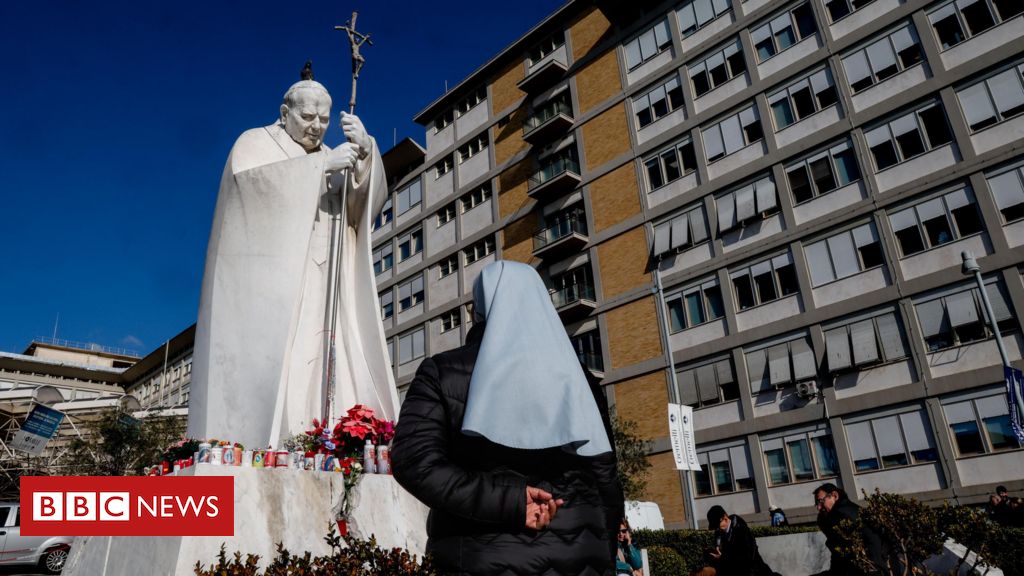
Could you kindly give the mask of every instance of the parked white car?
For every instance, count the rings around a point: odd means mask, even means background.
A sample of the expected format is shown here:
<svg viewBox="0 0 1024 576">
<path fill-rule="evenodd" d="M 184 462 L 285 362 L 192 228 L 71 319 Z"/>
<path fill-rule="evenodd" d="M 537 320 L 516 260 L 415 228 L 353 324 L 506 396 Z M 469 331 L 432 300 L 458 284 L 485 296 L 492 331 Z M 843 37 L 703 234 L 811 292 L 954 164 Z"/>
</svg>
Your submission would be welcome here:
<svg viewBox="0 0 1024 576">
<path fill-rule="evenodd" d="M 20 504 L 16 502 L 0 502 L 0 565 L 38 564 L 48 574 L 59 574 L 64 567 L 74 537 L 46 537 L 22 536 L 20 532 Z"/>
</svg>

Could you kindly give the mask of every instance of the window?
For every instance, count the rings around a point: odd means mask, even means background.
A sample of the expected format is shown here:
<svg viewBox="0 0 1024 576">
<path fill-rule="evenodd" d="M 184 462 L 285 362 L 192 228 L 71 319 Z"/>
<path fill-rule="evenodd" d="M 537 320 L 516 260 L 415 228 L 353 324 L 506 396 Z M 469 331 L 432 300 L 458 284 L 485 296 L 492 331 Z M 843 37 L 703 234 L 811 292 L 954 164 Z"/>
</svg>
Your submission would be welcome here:
<svg viewBox="0 0 1024 576">
<path fill-rule="evenodd" d="M 446 258 L 439 263 L 439 267 L 440 273 L 439 277 L 443 278 L 458 271 L 458 260 L 457 255 L 453 255 Z"/>
<path fill-rule="evenodd" d="M 464 250 L 466 265 L 468 265 L 481 259 L 495 252 L 495 243 L 493 238 L 487 238 Z"/>
<path fill-rule="evenodd" d="M 790 11 L 786 12 L 750 32 L 753 45 L 759 62 L 763 62 L 794 45 L 798 42 L 816 33 L 817 29 L 810 3 L 805 3 Z"/>
<path fill-rule="evenodd" d="M 534 129 L 544 124 L 549 120 L 561 114 L 569 118 L 573 117 L 571 100 L 571 96 L 567 84 L 562 91 L 552 97 L 548 100 L 534 108 L 532 113 L 525 119 L 524 132 L 529 133 Z"/>
<path fill-rule="evenodd" d="M 1008 223 L 1024 218 L 1024 168 L 1017 167 L 1001 173 L 987 177 L 988 186 L 1004 219 Z"/>
<path fill-rule="evenodd" d="M 438 228 L 454 220 L 456 215 L 456 210 L 455 201 L 445 205 L 437 211 Z"/>
<path fill-rule="evenodd" d="M 977 288 L 955 288 L 956 291 L 926 300 L 914 301 L 916 312 L 926 347 L 932 352 L 987 339 L 992 335 L 987 323 L 983 305 L 980 300 Z M 1015 329 L 1017 325 L 1002 288 L 996 280 L 988 280 L 985 286 L 1000 334 Z"/>
<path fill-rule="evenodd" d="M 584 299 L 592 301 L 596 299 L 592 274 L 589 264 L 585 264 L 551 277 L 553 287 L 551 291 L 551 298 L 556 309 L 579 301 Z"/>
<path fill-rule="evenodd" d="M 948 49 L 1024 11 L 1024 5 L 1018 0 L 957 0 L 957 2 L 951 2 L 932 12 L 928 16 L 943 49 Z"/>
<path fill-rule="evenodd" d="M 799 292 L 795 271 L 790 254 L 786 253 L 774 258 L 757 263 L 750 267 L 730 272 L 730 277 L 732 281 L 739 309 L 743 310 L 781 298 Z"/>
<path fill-rule="evenodd" d="M 654 226 L 654 233 L 653 253 L 656 258 L 673 250 L 680 252 L 707 240 L 708 236 L 705 220 L 703 206 L 699 204 L 687 208 L 669 219 Z"/>
<path fill-rule="evenodd" d="M 923 409 L 916 409 L 908 412 L 854 422 L 846 422 L 845 428 L 851 455 L 857 473 L 937 461 L 937 453 L 926 414 Z"/>
<path fill-rule="evenodd" d="M 773 391 L 778 388 L 797 383 L 816 379 L 817 373 L 814 354 L 808 337 L 800 336 L 795 339 L 758 348 L 754 350 L 744 350 L 745 360 L 748 368 L 751 389 L 754 394 Z"/>
<path fill-rule="evenodd" d="M 381 313 L 382 320 L 386 320 L 392 317 L 394 312 L 393 299 L 393 291 L 389 289 L 379 296 Z"/>
<path fill-rule="evenodd" d="M 486 134 L 483 134 L 458 149 L 460 163 L 464 162 L 481 152 L 487 149 L 488 143 Z"/>
<path fill-rule="evenodd" d="M 486 100 L 486 87 L 479 88 L 466 98 L 459 102 L 457 106 L 457 109 L 460 116 L 465 114 L 479 104 Z"/>
<path fill-rule="evenodd" d="M 483 185 L 464 195 L 460 199 L 461 210 L 464 213 L 480 205 L 491 197 L 491 192 L 490 183 Z"/>
<path fill-rule="evenodd" d="M 631 71 L 671 46 L 671 41 L 667 19 L 663 19 L 631 41 L 625 44 L 624 48 L 627 69 Z"/>
<path fill-rule="evenodd" d="M 876 170 L 880 171 L 924 153 L 937 147 L 952 142 L 952 135 L 947 123 L 944 111 L 940 104 L 933 103 L 897 118 L 866 132 L 865 136 L 875 162 Z"/>
<path fill-rule="evenodd" d="M 701 130 L 707 161 L 711 163 L 721 158 L 731 154 L 763 138 L 763 133 L 753 105 L 738 113 L 730 116 L 707 128 Z"/>
<path fill-rule="evenodd" d="M 444 333 L 460 326 L 461 324 L 461 318 L 460 309 L 456 308 L 441 315 L 441 332 Z"/>
<path fill-rule="evenodd" d="M 943 411 L 956 447 L 957 455 L 961 457 L 992 452 L 1017 449 L 1021 447 L 1011 427 L 1008 407 L 1004 391 L 994 395 L 958 402 L 943 403 Z"/>
<path fill-rule="evenodd" d="M 775 185 L 770 177 L 765 177 L 716 198 L 715 200 L 718 216 L 719 234 L 744 225 L 750 221 L 777 212 L 777 201 Z"/>
<path fill-rule="evenodd" d="M 978 131 L 1024 112 L 1024 64 L 1001 72 L 987 79 L 960 90 L 957 93 L 960 104 L 972 132 Z"/>
<path fill-rule="evenodd" d="M 816 480 L 839 475 L 838 463 L 832 438 L 828 431 L 822 429 L 761 440 L 761 447 L 768 475 L 768 486 L 776 486 L 799 482 Z"/>
<path fill-rule="evenodd" d="M 399 364 L 404 364 L 421 357 L 425 356 L 425 331 L 422 327 L 411 332 L 405 334 L 399 337 L 398 345 L 399 355 Z"/>
<path fill-rule="evenodd" d="M 904 257 L 983 231 L 983 225 L 976 206 L 973 192 L 968 188 L 963 188 L 920 203 L 889 215 L 889 220 L 901 252 Z"/>
<path fill-rule="evenodd" d="M 908 24 L 878 40 L 872 42 L 862 49 L 842 58 L 845 74 L 853 92 L 856 93 L 895 75 L 912 66 L 923 61 L 923 54 L 913 26 Z"/>
<path fill-rule="evenodd" d="M 633 100 L 633 109 L 638 128 L 642 128 L 668 115 L 678 109 L 683 108 L 684 102 L 682 88 L 677 76 L 672 76 L 669 80 L 661 84 L 639 97 Z"/>
<path fill-rule="evenodd" d="M 376 217 L 373 224 L 373 231 L 374 231 L 391 222 L 393 218 L 393 208 L 392 199 L 389 197 L 384 203 L 380 212 Z"/>
<path fill-rule="evenodd" d="M 769 96 L 768 102 L 773 114 L 776 130 L 780 130 L 836 103 L 838 99 L 833 80 L 830 70 L 827 67 Z"/>
<path fill-rule="evenodd" d="M 567 146 L 538 159 L 539 169 L 530 179 L 528 186 L 532 189 L 545 183 L 564 173 L 580 174 L 578 154 L 571 136 Z"/>
<path fill-rule="evenodd" d="M 588 232 L 585 209 L 582 204 L 578 203 L 570 207 L 548 215 L 544 216 L 544 227 L 534 237 L 534 244 L 535 250 L 568 236 L 574 232 L 586 236 Z"/>
<path fill-rule="evenodd" d="M 803 246 L 813 286 L 817 287 L 833 281 L 851 276 L 883 264 L 884 260 L 877 232 L 873 223 L 868 223 Z"/>
<path fill-rule="evenodd" d="M 724 311 L 720 286 L 713 280 L 687 288 L 666 297 L 666 304 L 670 327 L 670 332 L 675 333 L 723 317 Z"/>
<path fill-rule="evenodd" d="M 399 257 L 399 262 L 403 261 L 421 252 L 423 247 L 422 229 L 418 229 L 402 236 L 398 239 Z"/>
<path fill-rule="evenodd" d="M 899 323 L 894 312 L 886 312 L 876 316 L 843 321 L 844 325 L 836 327 L 823 327 L 827 351 L 828 372 L 835 372 L 867 365 L 890 362 L 908 356 Z"/>
<path fill-rule="evenodd" d="M 751 490 L 755 489 L 748 451 L 744 443 L 736 446 L 713 449 L 702 448 L 697 455 L 702 469 L 694 472 L 696 491 L 697 496 L 707 496 L 728 493 L 745 490 Z"/>
<path fill-rule="evenodd" d="M 534 65 L 559 48 L 564 45 L 564 33 L 559 31 L 543 40 L 531 50 L 528 56 L 531 65 Z"/>
<path fill-rule="evenodd" d="M 435 133 L 440 132 L 454 122 L 454 110 L 450 109 L 441 114 L 435 119 L 433 124 Z"/>
<path fill-rule="evenodd" d="M 452 158 L 449 156 L 442 159 L 434 165 L 435 179 L 439 178 L 444 175 L 452 171 L 453 165 Z"/>
<path fill-rule="evenodd" d="M 875 0 L 826 0 L 825 4 L 829 14 L 830 20 L 834 23 L 852 12 L 864 7 Z"/>
<path fill-rule="evenodd" d="M 373 253 L 373 267 L 376 276 L 392 268 L 393 264 L 393 247 L 390 242 Z"/>
<path fill-rule="evenodd" d="M 410 209 L 420 204 L 422 200 L 422 188 L 420 180 L 417 179 L 408 186 L 397 193 L 397 211 L 398 215 L 402 215 Z"/>
<path fill-rule="evenodd" d="M 694 65 L 688 67 L 688 74 L 694 89 L 695 96 L 699 97 L 724 84 L 747 71 L 740 43 L 737 39 L 721 50 L 712 54 L 704 60 Z"/>
<path fill-rule="evenodd" d="M 686 3 L 677 10 L 677 17 L 679 22 L 681 34 L 684 37 L 691 35 L 699 29 L 731 10 L 731 0 L 693 0 Z"/>
<path fill-rule="evenodd" d="M 422 275 L 419 275 L 404 284 L 399 285 L 399 312 L 404 311 L 422 302 L 424 298 L 424 284 Z"/>
<path fill-rule="evenodd" d="M 688 137 L 673 144 L 667 148 L 659 151 L 647 157 L 643 160 L 648 182 L 649 191 L 653 191 L 686 175 L 692 173 L 696 170 L 696 159 L 692 141 Z"/>
<path fill-rule="evenodd" d="M 679 397 L 683 404 L 696 408 L 714 405 L 724 402 L 735 400 L 739 397 L 738 386 L 736 382 L 730 358 L 726 356 L 711 361 L 702 363 L 698 366 L 692 366 L 677 371 L 677 381 L 679 389 Z"/>
<path fill-rule="evenodd" d="M 570 337 L 570 341 L 581 363 L 589 369 L 598 372 L 603 372 L 604 368 L 600 334 L 599 330 L 595 329 L 585 333 Z"/>
<path fill-rule="evenodd" d="M 859 180 L 861 175 L 855 156 L 849 142 L 844 142 L 784 168 L 796 204 L 808 201 Z"/>
</svg>

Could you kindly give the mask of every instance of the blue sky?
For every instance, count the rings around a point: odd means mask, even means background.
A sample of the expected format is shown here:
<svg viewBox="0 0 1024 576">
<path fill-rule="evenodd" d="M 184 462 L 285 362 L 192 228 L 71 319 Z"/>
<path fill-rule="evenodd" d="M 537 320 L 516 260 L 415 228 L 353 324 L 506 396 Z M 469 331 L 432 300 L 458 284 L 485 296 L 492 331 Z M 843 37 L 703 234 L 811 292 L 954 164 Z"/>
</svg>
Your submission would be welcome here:
<svg viewBox="0 0 1024 576">
<path fill-rule="evenodd" d="M 332 29 L 359 9 L 358 28 L 370 33 L 375 45 L 362 50 L 367 62 L 360 79 L 357 112 L 383 149 L 409 135 L 423 144 L 425 132 L 411 118 L 458 82 L 562 4 L 562 0 L 524 0 L 500 5 L 472 0 L 441 2 L 297 2 L 233 1 L 93 2 L 38 0 L 0 3 L 0 107 L 6 117 L 0 132 L 0 351 L 20 352 L 36 336 L 51 336 L 59 314 L 58 337 L 148 352 L 195 321 L 210 222 L 224 161 L 235 138 L 246 129 L 274 122 L 282 96 L 307 58 L 313 60 L 316 76 L 334 95 L 335 111 L 348 100 L 350 65 L 345 37 Z M 333 146 L 341 140 L 335 116 L 326 141 Z"/>
</svg>

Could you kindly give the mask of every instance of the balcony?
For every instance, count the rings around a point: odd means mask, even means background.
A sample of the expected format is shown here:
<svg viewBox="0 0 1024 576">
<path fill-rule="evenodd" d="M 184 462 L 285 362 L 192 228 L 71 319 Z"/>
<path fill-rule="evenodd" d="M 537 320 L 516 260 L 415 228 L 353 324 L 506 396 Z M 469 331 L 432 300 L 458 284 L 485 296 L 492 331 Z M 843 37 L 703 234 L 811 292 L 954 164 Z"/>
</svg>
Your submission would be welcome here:
<svg viewBox="0 0 1024 576">
<path fill-rule="evenodd" d="M 590 353 L 576 353 L 580 361 L 586 368 L 588 370 L 596 376 L 603 376 L 604 370 L 604 365 L 602 356 Z"/>
<path fill-rule="evenodd" d="M 560 100 L 545 105 L 525 120 L 524 127 L 523 139 L 533 145 L 551 140 L 555 137 L 566 133 L 573 125 L 574 119 L 570 105 Z"/>
<path fill-rule="evenodd" d="M 564 76 L 569 66 L 559 58 L 551 58 L 547 62 L 531 68 L 527 76 L 517 83 L 517 87 L 528 94 L 535 94 L 550 86 Z"/>
<path fill-rule="evenodd" d="M 561 220 L 549 227 L 543 229 L 534 235 L 533 242 L 533 255 L 540 258 L 558 258 L 568 254 L 578 252 L 588 243 L 589 239 L 585 223 L 577 215 L 567 219 Z"/>
<path fill-rule="evenodd" d="M 539 199 L 543 197 L 552 198 L 566 193 L 576 188 L 581 181 L 579 162 L 570 156 L 563 156 L 543 167 L 528 179 L 528 194 L 533 197 Z"/>
<path fill-rule="evenodd" d="M 588 314 L 596 308 L 595 290 L 592 284 L 573 284 L 551 292 L 552 301 L 560 317 L 564 320 L 574 319 Z"/>
</svg>

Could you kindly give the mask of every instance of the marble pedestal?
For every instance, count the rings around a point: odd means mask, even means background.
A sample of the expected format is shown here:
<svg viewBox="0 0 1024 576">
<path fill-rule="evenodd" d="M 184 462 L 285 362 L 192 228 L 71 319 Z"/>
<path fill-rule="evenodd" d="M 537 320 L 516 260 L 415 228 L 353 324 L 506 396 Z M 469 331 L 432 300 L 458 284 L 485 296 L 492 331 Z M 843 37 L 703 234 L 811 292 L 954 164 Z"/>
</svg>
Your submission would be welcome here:
<svg viewBox="0 0 1024 576">
<path fill-rule="evenodd" d="M 341 474 L 283 469 L 268 469 L 201 465 L 183 470 L 179 475 L 212 476 L 229 475 L 234 477 L 234 537 L 79 537 L 75 542 L 63 574 L 67 576 L 178 575 L 192 574 L 197 560 L 207 566 L 215 562 L 222 542 L 230 556 L 235 552 L 258 554 L 264 567 L 276 554 L 276 546 L 279 541 L 292 553 L 301 554 L 309 550 L 314 556 L 331 552 L 323 539 L 342 506 L 345 497 Z M 364 475 L 353 492 L 353 505 L 349 520 L 349 534 L 368 539 L 372 533 L 382 548 L 402 547 L 422 558 L 426 543 L 426 507 L 400 487 L 390 475 Z"/>
</svg>

